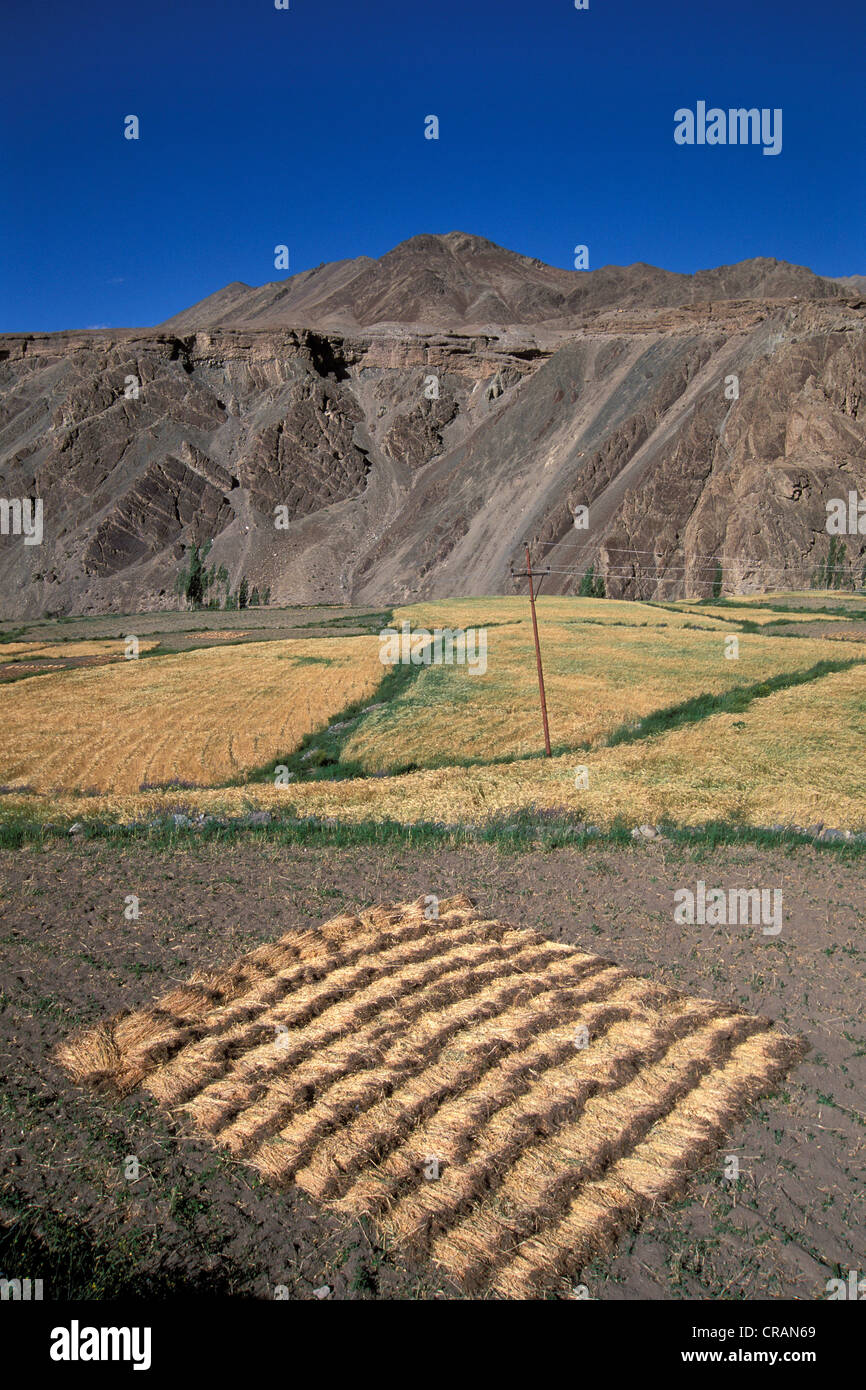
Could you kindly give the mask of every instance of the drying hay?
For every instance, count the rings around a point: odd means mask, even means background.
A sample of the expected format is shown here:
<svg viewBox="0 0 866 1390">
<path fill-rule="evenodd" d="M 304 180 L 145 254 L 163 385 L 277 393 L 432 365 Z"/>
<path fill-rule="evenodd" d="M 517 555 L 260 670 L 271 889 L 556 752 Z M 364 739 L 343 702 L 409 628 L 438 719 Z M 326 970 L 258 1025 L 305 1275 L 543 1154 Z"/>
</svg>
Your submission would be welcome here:
<svg viewBox="0 0 866 1390">
<path fill-rule="evenodd" d="M 352 1216 L 368 1214 L 396 1241 L 428 1252 L 468 1290 L 528 1298 L 612 1247 L 622 1229 L 634 1225 L 654 1202 L 672 1197 L 701 1159 L 716 1149 L 742 1107 L 766 1091 L 801 1055 L 802 1045 L 759 1018 L 634 977 L 606 959 L 478 915 L 467 897 L 441 902 L 438 919 L 427 919 L 424 899 L 335 918 L 313 932 L 291 933 L 244 956 L 221 975 L 198 975 L 151 1007 L 87 1030 L 61 1045 L 58 1060 L 77 1081 L 128 1091 L 138 1086 L 187 1117 L 193 1127 L 276 1183 L 294 1182 L 318 1200 Z"/>
</svg>

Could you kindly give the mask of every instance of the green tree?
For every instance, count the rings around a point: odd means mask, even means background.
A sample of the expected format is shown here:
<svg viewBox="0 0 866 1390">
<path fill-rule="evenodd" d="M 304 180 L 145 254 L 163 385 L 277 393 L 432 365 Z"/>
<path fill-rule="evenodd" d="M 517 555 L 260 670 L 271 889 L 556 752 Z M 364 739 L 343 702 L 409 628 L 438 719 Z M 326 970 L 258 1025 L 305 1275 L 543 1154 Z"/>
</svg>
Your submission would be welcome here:
<svg viewBox="0 0 866 1390">
<path fill-rule="evenodd" d="M 594 565 L 590 565 L 588 569 L 582 575 L 578 591 L 579 596 L 602 598 L 606 597 L 605 585 L 603 577 L 600 573 L 596 575 Z"/>
<path fill-rule="evenodd" d="M 850 586 L 850 580 L 846 575 L 847 548 L 844 542 L 834 535 L 830 539 L 826 564 L 819 566 L 816 577 L 817 581 L 816 588 L 838 589 Z"/>
<path fill-rule="evenodd" d="M 242 576 L 238 592 L 238 609 L 246 609 L 248 605 L 248 585 L 246 577 Z"/>
<path fill-rule="evenodd" d="M 198 545 L 193 545 L 188 553 L 188 561 L 179 578 L 179 588 L 182 595 L 194 606 L 200 605 L 204 592 L 202 556 Z"/>
<path fill-rule="evenodd" d="M 209 538 L 201 547 L 195 544 L 187 550 L 188 557 L 187 564 L 181 569 L 176 582 L 176 592 L 196 608 L 204 604 L 206 591 L 214 581 L 215 574 L 213 568 L 207 570 L 204 563 L 212 546 L 212 542 Z"/>
</svg>

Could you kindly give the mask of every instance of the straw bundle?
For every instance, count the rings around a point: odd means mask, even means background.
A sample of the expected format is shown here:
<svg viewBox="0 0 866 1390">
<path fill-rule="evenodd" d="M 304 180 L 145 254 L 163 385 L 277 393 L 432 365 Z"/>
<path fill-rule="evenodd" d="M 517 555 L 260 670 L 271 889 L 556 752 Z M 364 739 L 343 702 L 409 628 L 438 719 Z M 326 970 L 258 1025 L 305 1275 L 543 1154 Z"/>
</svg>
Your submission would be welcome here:
<svg viewBox="0 0 866 1390">
<path fill-rule="evenodd" d="M 607 1249 L 654 1204 L 675 1195 L 696 1165 L 716 1148 L 742 1108 L 768 1089 L 802 1055 L 802 1045 L 761 1019 L 636 978 L 603 958 L 478 915 L 468 897 L 442 901 L 437 919 L 425 916 L 425 901 L 376 907 L 256 949 L 219 975 L 195 977 L 152 1006 L 83 1031 L 60 1046 L 59 1061 L 76 1080 L 126 1091 L 141 1086 L 276 1184 L 294 1182 L 320 1201 L 350 1215 L 369 1214 L 398 1242 L 427 1252 L 468 1290 L 529 1298 Z"/>
</svg>

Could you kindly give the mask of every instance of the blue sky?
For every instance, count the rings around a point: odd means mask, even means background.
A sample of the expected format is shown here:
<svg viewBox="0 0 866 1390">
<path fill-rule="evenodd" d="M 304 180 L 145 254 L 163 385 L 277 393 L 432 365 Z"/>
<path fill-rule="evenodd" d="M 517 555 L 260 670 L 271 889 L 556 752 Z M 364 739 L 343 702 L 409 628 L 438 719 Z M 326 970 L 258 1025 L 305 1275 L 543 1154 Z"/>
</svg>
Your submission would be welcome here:
<svg viewBox="0 0 866 1390">
<path fill-rule="evenodd" d="M 824 275 L 866 273 L 866 161 L 863 148 L 864 0 L 719 0 L 594 0 L 581 12 L 571 0 L 291 0 L 289 11 L 276 11 L 272 0 L 148 0 L 148 4 L 20 2 L 4 16 L 0 169 L 5 207 L 0 229 L 0 331 L 154 324 L 235 279 L 257 284 L 284 276 L 274 269 L 274 245 L 289 246 L 291 272 L 360 253 L 375 256 L 419 232 L 470 231 L 559 266 L 572 267 L 575 244 L 589 246 L 590 268 L 644 261 L 684 272 L 763 254 L 804 264 Z M 783 108 L 783 152 L 771 158 L 755 147 L 680 147 L 673 142 L 674 111 L 703 99 L 710 105 Z M 139 116 L 140 140 L 123 139 L 124 116 Z M 440 139 L 424 140 L 424 117 L 439 116 Z"/>
</svg>

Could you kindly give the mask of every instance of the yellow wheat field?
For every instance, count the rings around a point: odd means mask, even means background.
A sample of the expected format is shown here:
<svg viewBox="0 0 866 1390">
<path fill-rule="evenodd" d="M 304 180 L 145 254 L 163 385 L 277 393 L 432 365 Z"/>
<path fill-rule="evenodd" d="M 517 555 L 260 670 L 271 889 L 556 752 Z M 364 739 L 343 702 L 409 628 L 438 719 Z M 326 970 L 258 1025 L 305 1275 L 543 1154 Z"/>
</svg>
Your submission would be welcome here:
<svg viewBox="0 0 866 1390">
<path fill-rule="evenodd" d="M 221 641 L 230 643 L 249 636 L 248 632 L 233 629 L 217 630 L 206 629 L 204 630 L 196 630 L 193 635 L 196 642 L 204 640 L 211 641 Z"/>
<path fill-rule="evenodd" d="M 839 652 L 821 638 L 784 639 L 731 631 L 730 624 L 690 627 L 690 618 L 649 605 L 553 598 L 539 603 L 539 621 L 552 744 L 561 749 L 597 744 L 618 728 L 657 710 L 704 693 L 718 695 L 735 686 L 753 684 L 784 672 L 804 670 Z M 480 627 L 486 629 L 486 673 L 458 664 L 421 666 L 410 688 L 372 718 L 362 721 L 344 746 L 344 757 L 376 772 L 407 765 L 434 766 L 471 758 L 487 760 L 530 753 L 539 748 L 539 705 L 533 641 L 526 600 L 481 599 L 444 601 L 396 610 L 395 626 L 409 620 L 413 629 Z M 866 656 L 866 642 L 846 644 L 845 656 Z M 738 658 L 728 659 L 730 637 L 738 638 Z"/>
<path fill-rule="evenodd" d="M 796 609 L 798 602 L 804 611 L 812 605 L 829 606 L 842 605 L 866 615 L 866 595 L 853 593 L 846 590 L 826 589 L 808 589 L 797 591 L 772 591 L 738 596 L 736 602 L 756 605 L 781 603 Z"/>
<path fill-rule="evenodd" d="M 740 610 L 735 606 L 730 607 L 706 605 L 702 604 L 699 608 L 684 603 L 676 605 L 677 611 L 703 617 L 723 619 L 730 625 L 735 627 L 737 620 L 745 620 L 762 625 L 781 622 L 788 623 L 830 622 L 846 623 L 846 616 L 839 614 L 824 614 L 813 611 L 782 610 L 751 605 L 747 611 Z"/>
<path fill-rule="evenodd" d="M 428 919 L 424 899 L 333 919 L 317 931 L 290 934 L 245 956 L 219 976 L 195 977 L 151 1007 L 89 1029 L 61 1046 L 58 1058 L 76 1080 L 129 1090 L 140 1085 L 202 1133 L 277 1184 L 292 1183 L 347 1216 L 369 1215 L 397 1242 L 425 1251 L 469 1291 L 488 1289 L 502 1298 L 530 1298 L 603 1253 L 657 1201 L 670 1198 L 722 1140 L 745 1105 L 769 1089 L 802 1055 L 802 1043 L 773 1029 L 769 1021 L 632 976 L 606 959 L 476 914 L 471 901 L 462 896 L 440 903 L 438 919 Z"/>
<path fill-rule="evenodd" d="M 50 642 L 27 641 L 0 643 L 0 662 L 36 659 L 74 659 L 100 656 L 124 658 L 126 649 L 125 640 L 109 640 Z M 158 640 L 139 639 L 139 652 L 151 651 L 158 644 Z"/>
<path fill-rule="evenodd" d="M 24 679 L 3 691 L 3 718 L 0 722 L 0 767 L 5 785 L 29 785 L 38 791 L 88 789 L 125 793 L 136 792 L 142 785 L 176 780 L 210 786 L 294 750 L 306 733 L 321 726 L 352 701 L 371 697 L 382 675 L 376 640 L 368 637 L 245 644 L 124 662 L 85 671 L 72 671 Z"/>
<path fill-rule="evenodd" d="M 51 815 L 135 818 L 177 808 L 177 792 L 141 791 L 142 783 L 189 782 L 214 790 L 183 790 L 184 805 L 215 814 L 237 814 L 249 807 L 328 818 L 479 823 L 491 815 L 553 807 L 575 812 L 597 824 L 670 820 L 683 824 L 734 818 L 760 825 L 792 821 L 860 830 L 866 820 L 866 768 L 859 754 L 866 732 L 866 667 L 856 667 L 752 702 L 742 714 L 717 714 L 685 727 L 611 748 L 603 746 L 608 732 L 657 708 L 839 656 L 838 646 L 824 640 L 739 634 L 740 660 L 724 659 L 729 624 L 689 625 L 690 617 L 648 605 L 567 599 L 547 599 L 539 606 L 553 747 L 567 750 L 549 760 L 538 757 L 542 745 L 533 649 L 526 600 L 474 599 L 419 605 L 396 613 L 419 627 L 488 625 L 487 674 L 472 677 L 463 667 L 421 668 L 408 690 L 344 728 L 341 756 L 374 771 L 413 762 L 420 770 L 401 775 L 336 781 L 298 781 L 276 788 L 271 779 L 226 789 L 213 785 L 290 753 L 305 733 L 320 729 L 352 700 L 372 697 L 383 672 L 377 638 L 333 638 L 240 645 L 22 681 L 2 691 L 4 717 L 0 724 L 0 784 L 52 791 Z M 5 811 L 44 814 L 44 798 L 23 793 L 2 798 Z M 576 786 L 575 767 L 589 767 L 588 787 Z M 75 789 L 103 788 L 105 796 L 79 797 Z M 863 643 L 850 642 L 844 655 L 864 655 Z M 508 763 L 509 754 L 534 755 Z"/>
<path fill-rule="evenodd" d="M 291 789 L 291 800 L 299 812 L 352 820 L 368 818 L 477 823 L 491 816 L 553 806 L 580 813 L 586 820 L 607 827 L 618 817 L 631 824 L 669 820 L 693 826 L 714 819 L 733 819 L 755 825 L 821 823 L 853 831 L 866 827 L 866 764 L 858 752 L 866 740 L 866 667 L 854 667 L 804 686 L 785 689 L 756 702 L 740 714 L 715 714 L 699 722 L 629 744 L 550 759 L 541 758 L 491 766 L 433 769 L 380 780 L 300 785 Z M 579 763 L 588 768 L 588 787 L 576 786 L 575 770 Z M 273 810 L 279 806 L 279 798 L 268 792 L 256 799 Z"/>
<path fill-rule="evenodd" d="M 677 628 L 692 624 L 703 624 L 706 611 L 702 605 L 683 606 L 682 609 L 640 602 L 542 595 L 538 598 L 538 613 L 542 622 L 565 623 L 574 621 L 633 627 Z M 434 623 L 456 627 L 489 623 L 526 624 L 529 620 L 529 602 L 526 596 L 508 597 L 488 596 L 436 600 L 410 604 L 396 610 L 394 616 L 397 623 L 407 618 L 413 626 L 429 626 Z M 706 617 L 706 628 L 725 630 L 728 625 L 711 614 Z"/>
</svg>

